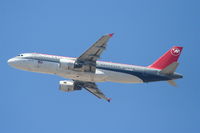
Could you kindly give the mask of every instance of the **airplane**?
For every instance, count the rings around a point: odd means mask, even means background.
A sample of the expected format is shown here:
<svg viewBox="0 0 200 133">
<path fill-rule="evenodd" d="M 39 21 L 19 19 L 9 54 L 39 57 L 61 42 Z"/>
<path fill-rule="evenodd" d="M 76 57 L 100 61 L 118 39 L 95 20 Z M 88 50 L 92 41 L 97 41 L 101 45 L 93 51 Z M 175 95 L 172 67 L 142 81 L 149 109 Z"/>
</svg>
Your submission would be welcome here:
<svg viewBox="0 0 200 133">
<path fill-rule="evenodd" d="M 27 71 L 57 75 L 72 80 L 64 80 L 59 82 L 59 89 L 65 92 L 69 92 L 79 90 L 83 88 L 90 92 L 100 99 L 106 99 L 109 103 L 111 99 L 105 96 L 101 91 L 96 84 L 96 82 L 106 82 L 131 83 L 145 83 L 157 81 L 167 81 L 170 85 L 176 86 L 175 79 L 183 78 L 182 75 L 175 72 L 176 69 L 179 64 L 177 61 L 182 51 L 183 47 L 178 46 L 174 46 L 153 63 L 148 66 L 140 66 L 124 64 L 109 62 L 101 61 L 97 61 L 102 53 L 106 48 L 108 40 L 113 36 L 113 33 L 104 35 L 97 41 L 88 49 L 81 55 L 77 58 L 67 57 L 62 56 L 52 55 L 37 53 L 24 53 L 12 58 L 7 61 L 9 65 L 15 68 Z"/>
</svg>

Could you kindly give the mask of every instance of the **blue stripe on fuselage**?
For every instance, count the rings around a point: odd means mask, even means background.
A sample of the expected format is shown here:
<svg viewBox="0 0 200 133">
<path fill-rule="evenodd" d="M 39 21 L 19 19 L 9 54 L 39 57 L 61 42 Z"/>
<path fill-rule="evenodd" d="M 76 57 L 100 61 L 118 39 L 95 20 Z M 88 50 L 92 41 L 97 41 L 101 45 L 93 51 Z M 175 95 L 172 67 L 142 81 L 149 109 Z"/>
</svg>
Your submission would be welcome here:
<svg viewBox="0 0 200 133">
<path fill-rule="evenodd" d="M 97 66 L 98 69 L 107 70 L 117 72 L 124 73 L 136 76 L 143 80 L 145 82 L 160 81 L 166 80 L 170 80 L 172 79 L 167 76 L 158 75 L 158 74 L 146 71 L 137 71 L 131 70 L 133 71 L 120 69 L 115 68 L 103 67 Z"/>
</svg>

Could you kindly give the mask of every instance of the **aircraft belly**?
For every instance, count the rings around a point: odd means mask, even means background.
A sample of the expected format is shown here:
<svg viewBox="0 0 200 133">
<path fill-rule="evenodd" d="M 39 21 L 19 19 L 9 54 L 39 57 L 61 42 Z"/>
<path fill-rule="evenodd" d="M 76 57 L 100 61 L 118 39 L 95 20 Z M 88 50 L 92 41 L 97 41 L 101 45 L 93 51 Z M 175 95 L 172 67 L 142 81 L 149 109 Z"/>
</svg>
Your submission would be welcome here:
<svg viewBox="0 0 200 133">
<path fill-rule="evenodd" d="M 143 83 L 143 79 L 142 81 L 139 77 L 132 75 L 119 72 L 115 72 L 107 70 L 104 70 L 96 69 L 96 72 L 94 73 L 82 72 L 78 72 L 69 70 L 65 70 L 61 71 L 58 73 L 56 74 L 62 77 L 71 79 L 76 80 L 92 82 L 104 82 L 108 81 L 112 82 L 127 83 Z"/>
<path fill-rule="evenodd" d="M 106 77 L 106 81 L 116 82 L 121 83 L 143 83 L 143 80 L 136 76 L 124 73 L 111 71 L 107 70 L 101 70 L 106 74 L 104 75 L 108 75 Z"/>
<path fill-rule="evenodd" d="M 102 82 L 106 81 L 106 79 L 107 75 L 106 75 L 102 72 L 96 69 L 96 72 L 95 73 L 87 72 L 81 72 L 70 70 L 62 70 L 58 71 L 57 75 L 58 75 L 62 77 L 71 79 L 76 80 L 84 81 L 93 82 Z"/>
<path fill-rule="evenodd" d="M 56 74 L 58 75 L 65 78 L 73 79 L 73 80 L 88 81 L 93 82 L 94 80 L 94 75 L 96 75 L 92 73 L 80 72 L 69 70 L 61 70 Z"/>
</svg>

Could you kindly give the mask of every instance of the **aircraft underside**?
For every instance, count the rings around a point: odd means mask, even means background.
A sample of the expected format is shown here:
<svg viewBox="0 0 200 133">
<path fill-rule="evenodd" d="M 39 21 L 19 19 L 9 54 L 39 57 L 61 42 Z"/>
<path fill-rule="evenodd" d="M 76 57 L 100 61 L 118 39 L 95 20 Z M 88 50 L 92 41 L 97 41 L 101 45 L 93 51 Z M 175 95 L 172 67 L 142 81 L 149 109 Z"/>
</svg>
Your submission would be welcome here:
<svg viewBox="0 0 200 133">
<path fill-rule="evenodd" d="M 76 80 L 82 81 L 95 82 L 110 82 L 127 83 L 143 83 L 142 79 L 136 76 L 128 74 L 116 72 L 106 70 L 102 70 L 98 69 L 97 68 L 96 73 L 79 72 L 71 71 L 66 71 L 55 74 L 65 78 Z"/>
</svg>

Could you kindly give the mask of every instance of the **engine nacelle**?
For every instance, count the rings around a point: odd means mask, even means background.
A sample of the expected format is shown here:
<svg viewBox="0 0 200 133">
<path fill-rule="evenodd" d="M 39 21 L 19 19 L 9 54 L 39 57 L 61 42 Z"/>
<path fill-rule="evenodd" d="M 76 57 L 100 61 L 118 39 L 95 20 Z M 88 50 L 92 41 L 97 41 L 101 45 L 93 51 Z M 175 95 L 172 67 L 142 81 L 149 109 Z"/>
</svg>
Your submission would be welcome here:
<svg viewBox="0 0 200 133">
<path fill-rule="evenodd" d="M 66 80 L 62 81 L 60 81 L 59 84 L 59 89 L 65 92 L 69 92 L 77 90 L 81 90 L 81 87 L 74 83 L 74 81 Z"/>
</svg>

